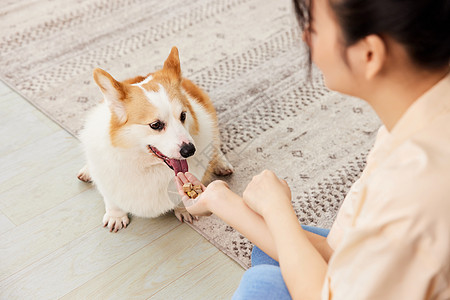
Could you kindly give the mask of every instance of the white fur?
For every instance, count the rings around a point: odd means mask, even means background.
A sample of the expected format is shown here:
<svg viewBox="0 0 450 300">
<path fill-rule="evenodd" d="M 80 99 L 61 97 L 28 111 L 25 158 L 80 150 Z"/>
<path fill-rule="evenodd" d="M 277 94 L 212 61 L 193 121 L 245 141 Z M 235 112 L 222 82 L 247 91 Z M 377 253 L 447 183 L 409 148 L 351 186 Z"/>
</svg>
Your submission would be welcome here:
<svg viewBox="0 0 450 300">
<path fill-rule="evenodd" d="M 134 84 L 131 85 L 135 86 L 142 86 L 142 85 L 147 83 L 153 79 L 153 77 L 154 76 L 150 75 L 142 81 L 138 83 Z"/>
<path fill-rule="evenodd" d="M 182 111 L 181 104 L 177 101 L 170 101 L 169 97 L 162 85 L 159 85 L 159 90 L 156 92 L 150 92 L 141 87 L 148 100 L 153 106 L 157 107 L 159 118 L 166 123 L 166 128 L 163 134 L 164 138 L 162 140 L 160 135 L 149 136 L 146 141 L 149 144 L 156 147 L 167 156 L 172 158 L 181 159 L 180 150 L 181 144 L 186 143 L 195 143 L 187 130 L 179 120 L 179 117 Z"/>
<path fill-rule="evenodd" d="M 168 185 L 173 180 L 174 172 L 159 159 L 149 153 L 145 146 L 151 144 L 158 148 L 164 154 L 175 158 L 175 152 L 180 151 L 175 148 L 184 140 L 193 142 L 196 148 L 196 153 L 188 159 L 189 171 L 198 177 L 202 178 L 213 153 L 211 143 L 216 133 L 212 117 L 194 98 L 187 96 L 197 116 L 200 128 L 198 135 L 190 136 L 186 129 L 193 122 L 192 117 L 188 114 L 185 127 L 175 120 L 171 111 L 178 108 L 172 106 L 174 102 L 169 100 L 163 88 L 156 95 L 148 92 L 146 94 L 150 101 L 158 107 L 158 113 L 168 116 L 167 134 L 144 137 L 144 131 L 148 132 L 148 126 L 138 125 L 131 126 L 126 136 L 136 139 L 128 148 L 119 148 L 112 145 L 110 137 L 110 124 L 111 112 L 107 102 L 103 102 L 93 109 L 89 115 L 80 137 L 86 155 L 88 168 L 91 177 L 104 199 L 106 211 L 104 222 L 120 222 L 121 218 L 126 218 L 127 213 L 142 217 L 155 217 L 175 208 L 175 203 L 170 200 L 168 194 Z M 129 221 L 124 222 L 125 227 Z"/>
</svg>

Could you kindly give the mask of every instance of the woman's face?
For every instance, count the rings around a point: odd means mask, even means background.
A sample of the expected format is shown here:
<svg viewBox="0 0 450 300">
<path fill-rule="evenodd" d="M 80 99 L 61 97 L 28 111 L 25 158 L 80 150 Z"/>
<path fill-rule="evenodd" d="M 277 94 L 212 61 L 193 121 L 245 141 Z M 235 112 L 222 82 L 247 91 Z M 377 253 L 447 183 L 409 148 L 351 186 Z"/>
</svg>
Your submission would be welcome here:
<svg viewBox="0 0 450 300">
<path fill-rule="evenodd" d="M 346 51 L 339 38 L 341 36 L 339 27 L 329 5 L 328 0 L 313 0 L 311 9 L 312 21 L 310 25 L 311 32 L 307 40 L 311 50 L 312 60 L 318 67 L 322 71 L 326 85 L 329 89 L 352 95 L 355 95 L 356 78 L 349 66 L 352 62 L 351 55 L 352 51 L 350 46 Z M 349 65 L 345 64 L 344 55 L 347 55 Z"/>
</svg>

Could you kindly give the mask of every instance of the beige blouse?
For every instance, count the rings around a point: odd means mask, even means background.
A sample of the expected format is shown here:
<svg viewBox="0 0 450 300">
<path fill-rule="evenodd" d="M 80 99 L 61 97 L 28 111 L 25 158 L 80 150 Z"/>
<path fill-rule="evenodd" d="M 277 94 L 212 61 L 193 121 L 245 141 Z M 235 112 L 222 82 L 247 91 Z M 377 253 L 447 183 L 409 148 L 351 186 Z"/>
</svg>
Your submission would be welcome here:
<svg viewBox="0 0 450 300">
<path fill-rule="evenodd" d="M 378 133 L 375 144 L 367 159 L 367 165 L 360 178 L 352 187 L 342 205 L 328 237 L 328 243 L 335 251 L 330 261 L 322 295 L 322 299 L 383 299 L 409 300 L 418 299 L 450 299 L 450 75 L 448 75 L 417 100 L 401 118 L 390 133 L 382 126 Z"/>
</svg>

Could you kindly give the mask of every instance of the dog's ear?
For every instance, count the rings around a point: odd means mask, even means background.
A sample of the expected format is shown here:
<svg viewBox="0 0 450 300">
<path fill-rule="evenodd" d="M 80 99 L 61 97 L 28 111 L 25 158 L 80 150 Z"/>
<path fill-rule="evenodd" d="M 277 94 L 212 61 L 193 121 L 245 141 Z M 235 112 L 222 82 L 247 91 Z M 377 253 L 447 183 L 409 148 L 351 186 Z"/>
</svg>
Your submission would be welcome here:
<svg viewBox="0 0 450 300">
<path fill-rule="evenodd" d="M 164 64 L 164 65 L 163 69 L 172 72 L 175 76 L 177 80 L 181 80 L 181 69 L 180 64 L 179 55 L 177 47 L 173 47 L 169 55 Z"/>
<path fill-rule="evenodd" d="M 101 69 L 96 68 L 93 73 L 94 80 L 101 90 L 102 93 L 111 110 L 116 116 L 120 124 L 121 123 L 126 123 L 127 118 L 126 110 L 123 101 L 126 97 L 126 93 L 125 86 L 119 82 L 114 79 L 110 74 L 105 71 Z"/>
</svg>

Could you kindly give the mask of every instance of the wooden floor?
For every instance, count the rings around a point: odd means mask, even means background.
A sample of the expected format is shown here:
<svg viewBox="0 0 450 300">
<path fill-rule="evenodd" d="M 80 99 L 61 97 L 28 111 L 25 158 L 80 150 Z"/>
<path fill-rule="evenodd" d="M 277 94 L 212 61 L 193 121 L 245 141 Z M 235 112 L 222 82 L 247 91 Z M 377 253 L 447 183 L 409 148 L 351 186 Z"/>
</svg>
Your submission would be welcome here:
<svg viewBox="0 0 450 300">
<path fill-rule="evenodd" d="M 0 81 L 0 299 L 107 299 L 111 298 L 132 299 L 229 299 L 238 285 L 244 270 L 188 226 L 179 222 L 172 214 L 155 219 L 133 218 L 129 227 L 115 234 L 102 227 L 101 220 L 104 213 L 103 201 L 97 191 L 88 184 L 78 181 L 75 174 L 84 163 L 78 140 L 65 131 Z"/>
</svg>

